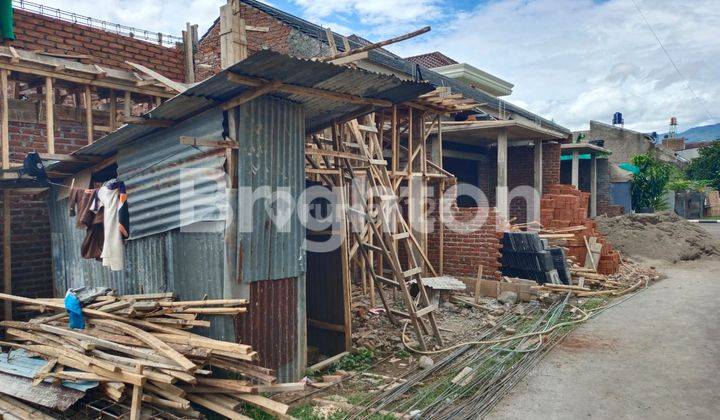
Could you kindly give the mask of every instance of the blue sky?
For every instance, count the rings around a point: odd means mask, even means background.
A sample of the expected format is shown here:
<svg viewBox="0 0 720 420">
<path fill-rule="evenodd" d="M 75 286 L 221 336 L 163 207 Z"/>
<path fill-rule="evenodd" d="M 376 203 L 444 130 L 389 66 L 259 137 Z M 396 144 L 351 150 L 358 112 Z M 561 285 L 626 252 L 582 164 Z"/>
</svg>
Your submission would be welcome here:
<svg viewBox="0 0 720 420">
<path fill-rule="evenodd" d="M 393 52 L 405 56 L 438 50 L 461 62 L 466 62 L 513 83 L 515 87 L 509 101 L 573 129 L 585 128 L 591 118 L 609 123 L 614 112 L 623 112 L 627 127 L 643 131 L 666 132 L 670 116 L 677 116 L 681 130 L 694 126 L 720 122 L 720 8 L 717 0 L 488 0 L 484 1 L 452 0 L 267 0 L 272 5 L 344 34 L 354 33 L 372 40 L 384 39 L 428 25 L 432 26 L 432 32 L 390 47 Z M 165 2 L 154 0 L 43 0 L 46 5 L 155 31 L 178 34 L 186 21 L 199 24 L 201 33 L 212 23 L 225 0 L 176 0 Z M 635 6 L 635 1 L 678 66 L 679 72 L 672 66 Z"/>
</svg>

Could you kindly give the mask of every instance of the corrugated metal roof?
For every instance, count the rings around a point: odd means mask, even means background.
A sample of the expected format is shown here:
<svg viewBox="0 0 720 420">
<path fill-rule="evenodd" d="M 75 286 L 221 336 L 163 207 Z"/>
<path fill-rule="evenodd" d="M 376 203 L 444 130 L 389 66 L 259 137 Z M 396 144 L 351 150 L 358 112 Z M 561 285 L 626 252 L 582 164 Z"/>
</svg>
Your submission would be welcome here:
<svg viewBox="0 0 720 420">
<path fill-rule="evenodd" d="M 491 107 L 502 107 L 506 110 L 540 123 L 544 126 L 569 134 L 570 130 L 556 123 L 508 102 L 472 88 L 464 83 L 442 75 L 405 59 L 399 58 L 393 54 L 380 49 L 369 51 L 368 59 L 373 62 L 407 74 L 419 81 L 427 81 L 438 87 L 448 86 L 452 88 L 453 92 L 461 93 L 468 98 L 474 99 Z M 243 3 L 262 11 L 309 36 L 327 44 L 327 30 L 320 26 L 256 0 L 239 0 Z M 333 33 L 337 50 L 344 51 L 343 36 Z M 349 39 L 351 49 L 359 48 L 362 44 Z"/>
<path fill-rule="evenodd" d="M 370 98 L 387 100 L 393 103 L 401 103 L 433 90 L 433 85 L 400 80 L 398 77 L 315 61 L 296 58 L 268 50 L 263 50 L 179 94 L 146 114 L 147 118 L 181 121 L 214 107 L 246 91 L 250 87 L 229 81 L 226 74 L 230 73 L 272 80 L 280 80 L 284 83 Z M 278 93 L 271 95 L 291 100 L 302 105 L 305 111 L 305 126 L 308 131 L 314 131 L 327 125 L 334 119 L 341 119 L 362 110 L 366 105 L 349 103 L 315 96 Z M 78 150 L 74 154 L 80 156 L 107 156 L 117 151 L 119 147 L 164 129 L 147 125 L 126 125 L 93 143 Z"/>
</svg>

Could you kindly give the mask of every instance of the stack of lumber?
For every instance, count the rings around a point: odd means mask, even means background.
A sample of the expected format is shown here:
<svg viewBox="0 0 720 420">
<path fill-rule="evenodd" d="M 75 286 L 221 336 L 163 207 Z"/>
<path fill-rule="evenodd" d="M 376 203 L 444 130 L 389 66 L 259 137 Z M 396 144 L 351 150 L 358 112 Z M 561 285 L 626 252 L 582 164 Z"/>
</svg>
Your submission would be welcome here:
<svg viewBox="0 0 720 420">
<path fill-rule="evenodd" d="M 197 319 L 200 314 L 233 315 L 245 313 L 247 301 L 242 299 L 175 301 L 172 293 L 114 296 L 100 296 L 83 308 L 86 325 L 85 329 L 68 329 L 64 305 L 60 299 L 32 299 L 0 293 L 0 299 L 22 304 L 25 309 L 61 312 L 54 315 L 45 315 L 26 322 L 2 321 L 6 338 L 0 345 L 14 349 L 22 349 L 47 361 L 46 366 L 37 373 L 36 381 L 94 381 L 100 384 L 99 389 L 109 400 L 129 402 L 131 418 L 140 418 L 143 403 L 189 418 L 200 416 L 191 403 L 230 418 L 246 418 L 235 410 L 243 404 L 251 404 L 273 415 L 285 415 L 289 407 L 257 394 L 300 390 L 304 384 L 277 384 L 273 371 L 251 364 L 258 356 L 249 345 L 216 340 L 191 332 L 192 327 L 209 327 L 209 321 Z"/>
<path fill-rule="evenodd" d="M 596 238 L 597 243 L 602 245 L 599 261 L 595 261 L 598 273 L 605 274 L 613 274 L 617 272 L 620 265 L 620 255 L 597 229 L 596 221 L 588 218 L 589 193 L 583 192 L 571 185 L 555 184 L 545 187 L 546 194 L 541 197 L 541 223 L 548 231 L 545 238 L 552 239 L 551 235 L 556 235 L 556 239 L 564 239 L 567 254 L 582 266 L 586 265 L 586 257 L 588 252 L 586 242 L 591 238 Z"/>
</svg>

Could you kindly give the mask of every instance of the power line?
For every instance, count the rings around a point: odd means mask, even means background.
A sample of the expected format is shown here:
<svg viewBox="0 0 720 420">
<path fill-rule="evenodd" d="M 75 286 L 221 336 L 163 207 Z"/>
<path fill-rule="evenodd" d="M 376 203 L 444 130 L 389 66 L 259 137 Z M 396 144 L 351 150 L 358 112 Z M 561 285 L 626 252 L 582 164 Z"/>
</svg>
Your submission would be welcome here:
<svg viewBox="0 0 720 420">
<path fill-rule="evenodd" d="M 645 23 L 657 41 L 661 48 L 664 53 L 678 74 L 685 83 L 686 87 L 696 99 L 707 115 L 710 120 L 716 120 L 709 111 L 704 102 L 696 93 L 692 88 L 687 78 L 683 74 L 680 70 L 664 45 L 655 31 L 652 27 L 637 3 L 636 0 L 631 0 L 637 10 Z"/>
</svg>

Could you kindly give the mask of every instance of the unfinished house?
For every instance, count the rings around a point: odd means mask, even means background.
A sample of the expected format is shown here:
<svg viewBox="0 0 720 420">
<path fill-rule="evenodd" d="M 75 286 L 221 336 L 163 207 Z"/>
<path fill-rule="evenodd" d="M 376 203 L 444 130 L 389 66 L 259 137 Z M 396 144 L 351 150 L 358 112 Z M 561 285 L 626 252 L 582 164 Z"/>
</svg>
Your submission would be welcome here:
<svg viewBox="0 0 720 420">
<path fill-rule="evenodd" d="M 488 200 L 486 212 L 490 221 L 498 215 L 517 224 L 539 219 L 539 197 L 532 203 L 535 214 L 527 215 L 528 204 L 521 198 L 508 198 L 508 192 L 518 185 L 538 186 L 556 184 L 560 182 L 560 143 L 568 141 L 570 130 L 498 98 L 511 92 L 512 84 L 467 65 L 461 65 L 439 53 L 405 59 L 379 47 L 348 55 L 344 53 L 369 45 L 367 41 L 355 36 L 346 37 L 261 2 L 250 0 L 240 0 L 227 3 L 243 21 L 245 32 L 239 36 L 250 54 L 264 48 L 302 57 L 319 57 L 337 54 L 336 64 L 351 63 L 359 68 L 394 75 L 401 78 L 426 81 L 441 89 L 449 97 L 466 104 L 455 112 L 467 121 L 455 122 L 456 117 L 443 116 L 441 126 L 436 122 L 427 132 L 427 149 L 430 163 L 453 175 L 452 182 L 436 183 L 436 195 L 456 182 L 465 182 L 479 187 L 486 193 Z M 476 276 L 477 265 L 484 264 L 486 276 L 499 278 L 499 247 L 494 223 L 488 223 L 469 236 L 439 229 L 425 241 L 425 235 L 416 232 L 439 273 L 461 276 Z M 195 58 L 197 79 L 219 70 L 220 40 L 227 35 L 231 26 L 223 26 L 222 15 L 200 40 Z M 408 160 L 405 154 L 409 122 L 404 122 L 402 147 L 396 151 L 387 139 L 382 142 L 386 156 L 400 155 L 396 157 L 401 166 Z M 453 210 L 461 221 L 466 208 L 478 206 L 464 197 L 458 197 L 458 204 Z M 431 108 L 415 110 L 416 128 L 423 113 L 433 114 Z M 468 251 L 477 249 L 480 244 L 482 249 L 477 255 Z M 426 125 L 430 126 L 432 119 L 425 115 Z M 480 121 L 467 120 L 468 113 Z M 439 213 L 435 219 L 441 222 Z"/>
</svg>

